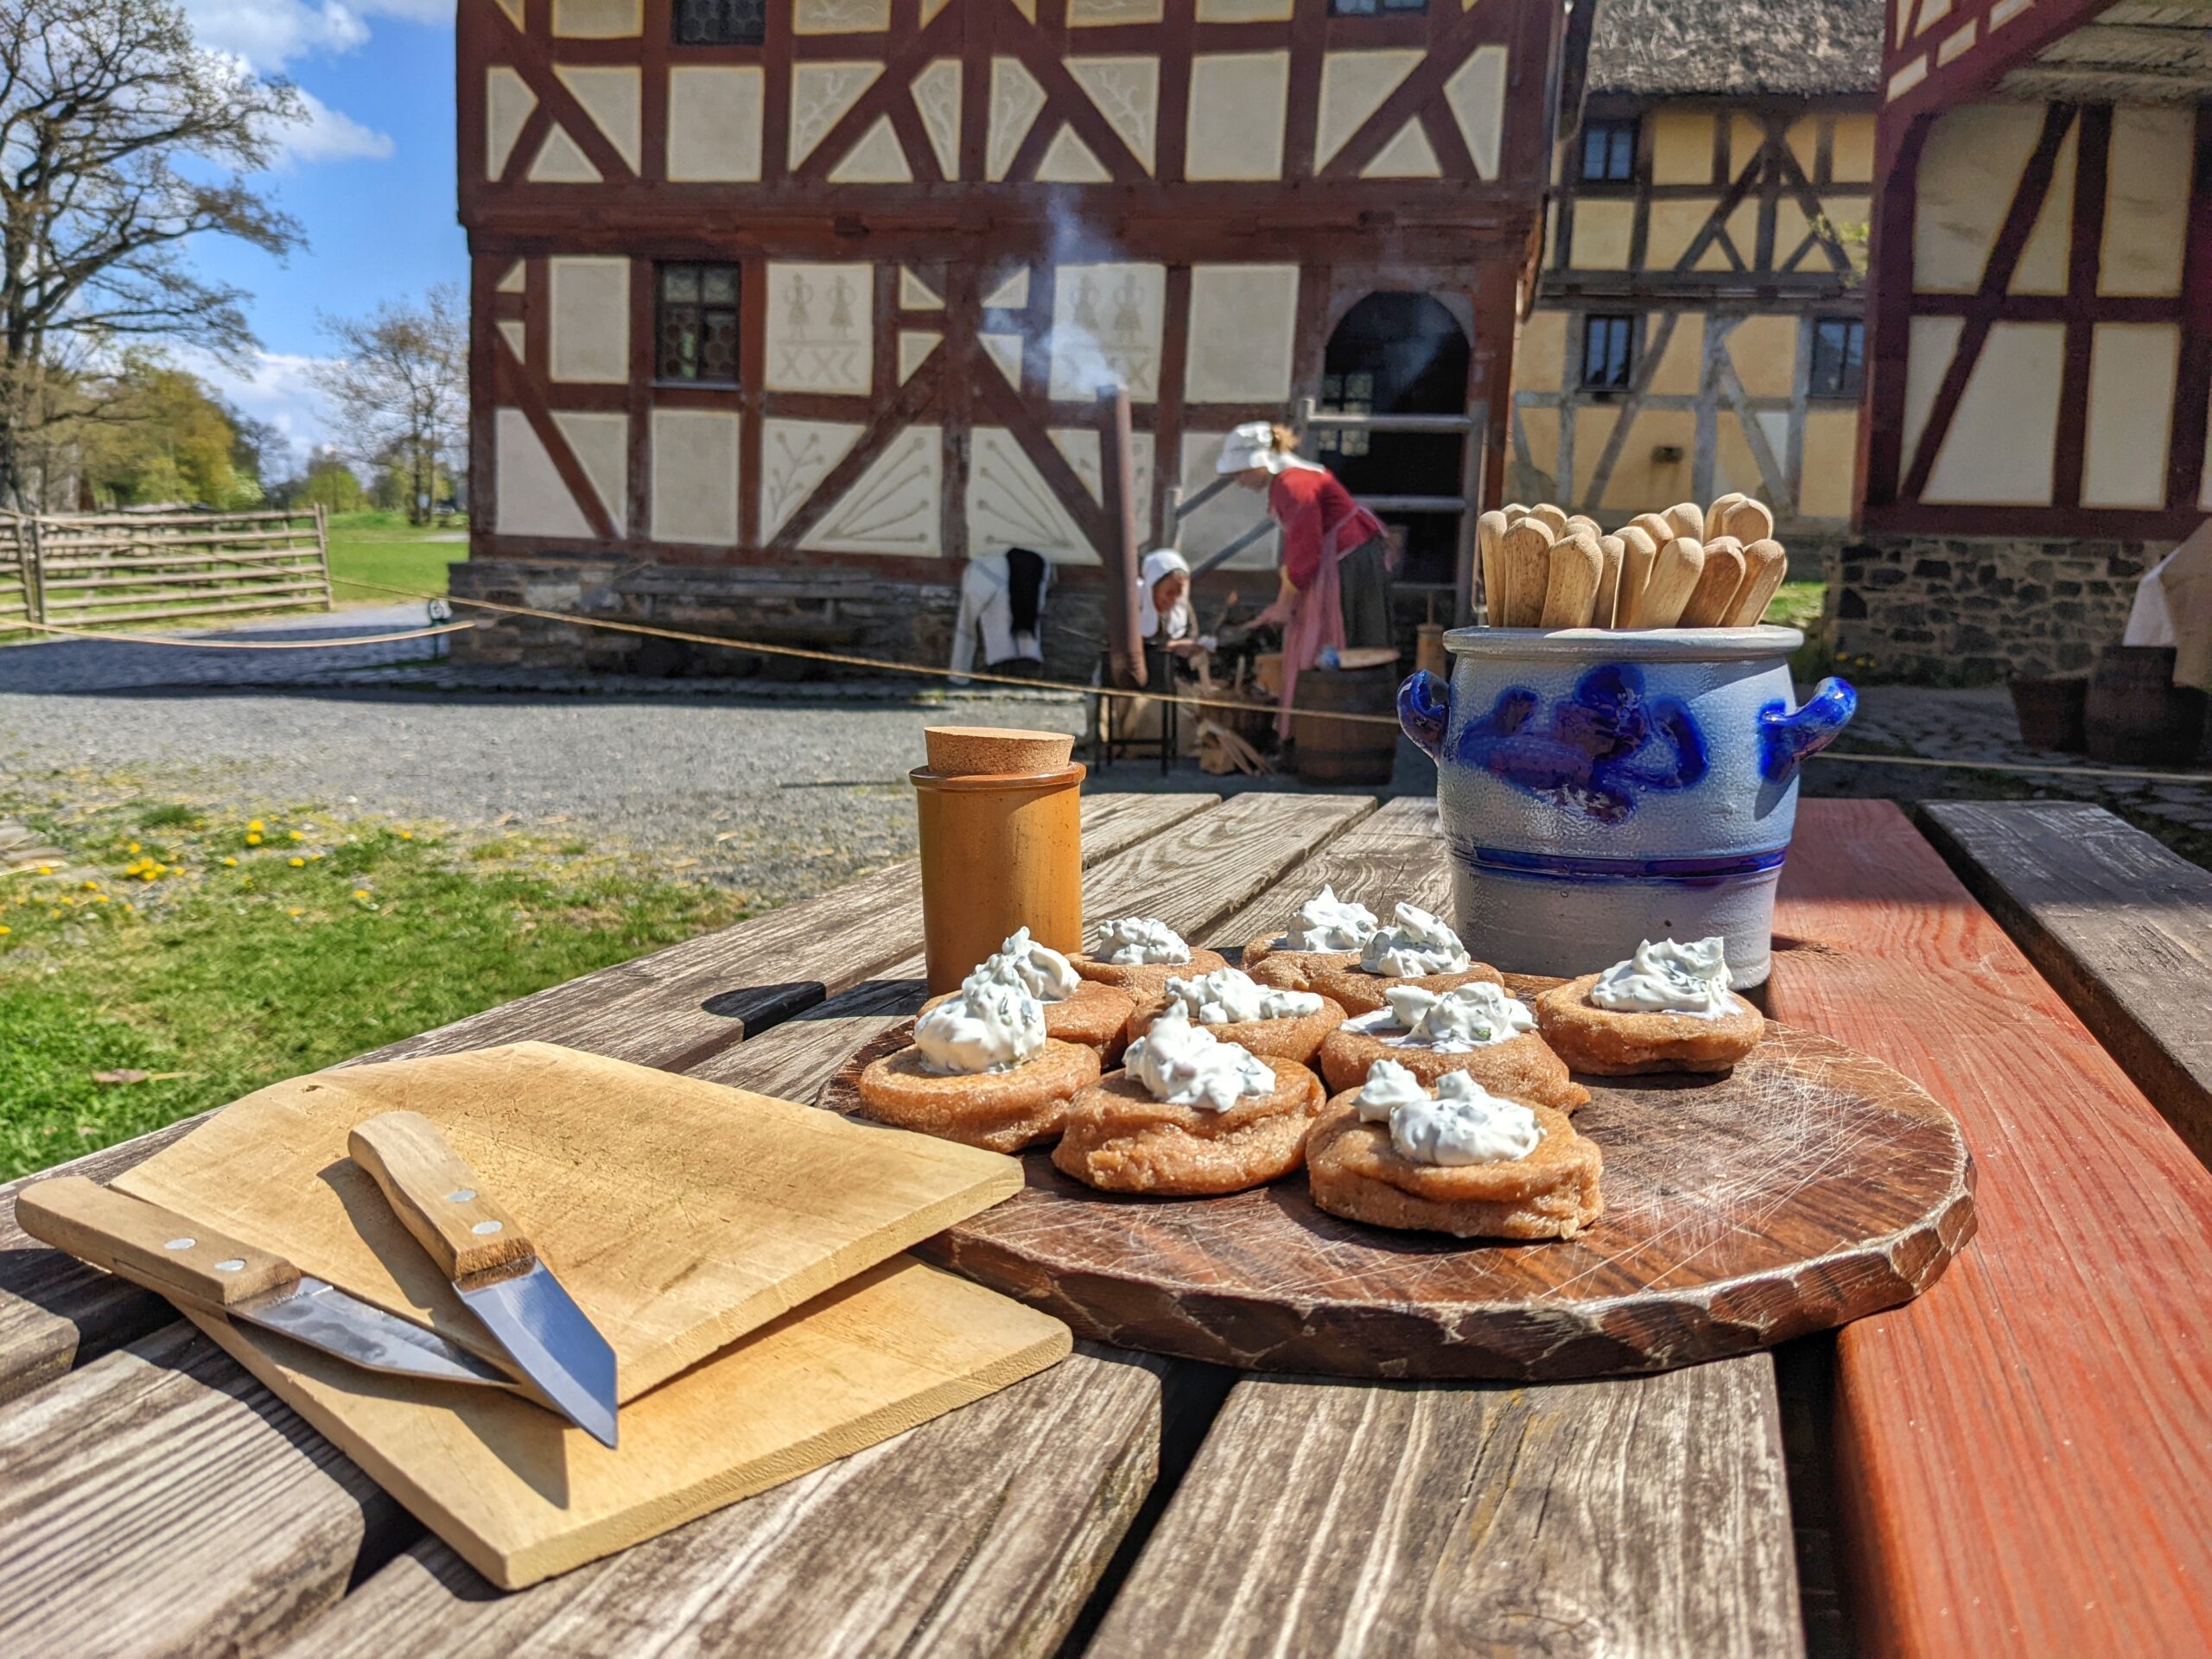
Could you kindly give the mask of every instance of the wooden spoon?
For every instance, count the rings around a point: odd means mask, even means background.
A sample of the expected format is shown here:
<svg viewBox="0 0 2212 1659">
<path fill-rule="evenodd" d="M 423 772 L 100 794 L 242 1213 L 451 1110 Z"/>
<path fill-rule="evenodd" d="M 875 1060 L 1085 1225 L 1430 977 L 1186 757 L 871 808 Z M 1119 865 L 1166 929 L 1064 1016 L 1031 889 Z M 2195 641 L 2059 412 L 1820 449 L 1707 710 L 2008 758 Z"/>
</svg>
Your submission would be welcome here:
<svg viewBox="0 0 2212 1659">
<path fill-rule="evenodd" d="M 1726 518 L 1730 510 L 1749 499 L 1740 492 L 1730 492 L 1716 498 L 1705 507 L 1705 522 L 1707 531 L 1716 537 L 1726 532 Z"/>
<path fill-rule="evenodd" d="M 1773 537 L 1775 523 L 1772 512 L 1765 505 L 1747 498 L 1731 509 L 1724 531 L 1746 546 Z"/>
<path fill-rule="evenodd" d="M 1499 560 L 1507 601 L 1503 626 L 1532 627 L 1541 626 L 1549 579 L 1549 549 L 1554 538 L 1543 522 L 1531 516 L 1512 527 L 1500 543 Z"/>
<path fill-rule="evenodd" d="M 1634 626 L 1631 620 L 1661 544 L 1638 523 L 1622 527 L 1616 538 L 1623 543 L 1624 556 L 1615 604 L 1613 626 L 1623 629 Z"/>
<path fill-rule="evenodd" d="M 1745 547 L 1745 574 L 1726 615 L 1727 626 L 1757 626 L 1787 573 L 1786 552 L 1781 543 L 1770 538 L 1756 541 Z"/>
<path fill-rule="evenodd" d="M 1506 513 L 1495 508 L 1479 515 L 1477 524 L 1479 557 L 1489 618 L 1491 626 L 1501 626 L 1499 620 L 1502 605 L 1502 577 L 1497 551 L 1510 524 Z"/>
<path fill-rule="evenodd" d="M 1664 628 L 1676 626 L 1683 607 L 1698 583 L 1705 561 L 1702 545 L 1694 539 L 1678 537 L 1660 549 L 1631 618 L 1631 626 L 1639 628 Z"/>
<path fill-rule="evenodd" d="M 1598 522 L 1586 514 L 1570 514 L 1567 521 L 1566 534 L 1570 537 L 1585 531 L 1594 538 L 1600 538 L 1604 533 Z"/>
<path fill-rule="evenodd" d="M 1554 540 L 1564 537 L 1567 531 L 1567 515 L 1557 505 L 1548 503 L 1539 503 L 1529 509 L 1528 517 L 1546 524 Z"/>
<path fill-rule="evenodd" d="M 1610 629 L 1616 625 L 1619 589 L 1625 554 L 1625 544 L 1621 536 L 1605 535 L 1598 539 L 1604 563 L 1592 613 L 1591 626 Z"/>
<path fill-rule="evenodd" d="M 1588 626 L 1605 561 L 1597 537 L 1583 532 L 1555 541 L 1548 550 L 1548 575 L 1541 626 L 1548 630 Z"/>
<path fill-rule="evenodd" d="M 1671 526 L 1675 536 L 1701 543 L 1707 529 L 1702 509 L 1694 503 L 1686 501 L 1671 507 L 1662 515 Z"/>
<path fill-rule="evenodd" d="M 1722 626 L 1743 582 L 1746 563 L 1742 545 L 1731 537 L 1720 537 L 1703 543 L 1705 561 L 1697 582 L 1683 607 L 1678 626 L 1685 627 L 1713 627 Z"/>
<path fill-rule="evenodd" d="M 1632 525 L 1640 529 L 1651 539 L 1655 550 L 1662 548 L 1680 534 L 1663 514 L 1646 512 L 1637 515 L 1630 522 Z"/>
</svg>

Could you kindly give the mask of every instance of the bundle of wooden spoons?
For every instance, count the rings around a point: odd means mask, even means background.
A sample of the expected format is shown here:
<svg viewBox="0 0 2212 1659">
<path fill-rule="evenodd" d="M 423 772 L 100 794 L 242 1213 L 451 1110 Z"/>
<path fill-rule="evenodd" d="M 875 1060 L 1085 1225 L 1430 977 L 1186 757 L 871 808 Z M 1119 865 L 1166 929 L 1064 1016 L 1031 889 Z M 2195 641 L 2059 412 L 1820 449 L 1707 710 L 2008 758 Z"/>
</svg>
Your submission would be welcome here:
<svg viewBox="0 0 2212 1659">
<path fill-rule="evenodd" d="M 1765 505 L 1733 492 L 1703 507 L 1686 501 L 1660 512 L 1642 513 L 1609 535 L 1593 520 L 1548 504 L 1511 505 L 1482 513 L 1478 524 L 1478 550 L 1491 626 L 1632 629 L 1743 626 L 1758 625 L 1787 572 L 1786 550 L 1773 537 L 1774 518 Z"/>
</svg>

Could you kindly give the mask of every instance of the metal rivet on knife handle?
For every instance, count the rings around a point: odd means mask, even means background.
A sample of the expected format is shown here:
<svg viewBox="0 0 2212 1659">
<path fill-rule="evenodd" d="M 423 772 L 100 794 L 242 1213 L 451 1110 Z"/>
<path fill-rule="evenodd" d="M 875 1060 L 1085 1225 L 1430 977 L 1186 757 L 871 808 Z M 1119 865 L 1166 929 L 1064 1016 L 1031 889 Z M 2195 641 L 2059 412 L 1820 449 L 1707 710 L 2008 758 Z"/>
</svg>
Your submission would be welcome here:
<svg viewBox="0 0 2212 1659">
<path fill-rule="evenodd" d="M 99 1185 L 81 1177 L 63 1177 L 32 1184 L 19 1193 L 16 1210 L 19 1223 L 30 1236 L 146 1287 L 206 1306 L 221 1308 L 298 1281 L 300 1272 L 288 1261 L 190 1223 L 161 1205 Z"/>
<path fill-rule="evenodd" d="M 348 1150 L 353 1160 L 377 1181 L 403 1223 L 449 1279 L 464 1277 L 530 1259 L 535 1253 L 518 1223 L 478 1189 L 471 1171 L 434 1125 L 418 1114 L 401 1111 L 381 1114 L 355 1126 L 349 1134 Z"/>
</svg>

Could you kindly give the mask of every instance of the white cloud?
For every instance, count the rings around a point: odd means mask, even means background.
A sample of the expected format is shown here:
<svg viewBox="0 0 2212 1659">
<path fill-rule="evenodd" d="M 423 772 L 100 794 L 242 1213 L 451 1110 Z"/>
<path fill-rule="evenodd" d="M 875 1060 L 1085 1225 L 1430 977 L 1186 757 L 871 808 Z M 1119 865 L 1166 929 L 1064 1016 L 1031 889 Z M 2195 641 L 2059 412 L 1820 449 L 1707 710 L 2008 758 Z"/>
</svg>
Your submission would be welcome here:
<svg viewBox="0 0 2212 1659">
<path fill-rule="evenodd" d="M 258 352 L 245 372 L 214 359 L 181 353 L 181 364 L 202 378 L 219 396 L 253 418 L 270 423 L 289 441 L 295 470 L 303 470 L 311 450 L 336 438 L 327 409 L 309 378 L 320 360 L 306 354 Z"/>
<path fill-rule="evenodd" d="M 357 48 L 369 39 L 369 29 L 355 10 L 339 0 L 186 0 L 185 10 L 200 46 L 237 55 L 262 73 L 276 73 L 296 59 L 316 52 L 344 53 Z"/>
<path fill-rule="evenodd" d="M 357 10 L 367 14 L 386 16 L 410 22 L 427 23 L 450 22 L 454 14 L 456 0 L 362 0 Z"/>
<path fill-rule="evenodd" d="M 286 163 L 302 164 L 357 159 L 385 159 L 393 155 L 394 143 L 388 135 L 369 128 L 301 88 L 300 94 L 305 106 L 306 120 L 281 130 L 282 158 Z"/>
</svg>

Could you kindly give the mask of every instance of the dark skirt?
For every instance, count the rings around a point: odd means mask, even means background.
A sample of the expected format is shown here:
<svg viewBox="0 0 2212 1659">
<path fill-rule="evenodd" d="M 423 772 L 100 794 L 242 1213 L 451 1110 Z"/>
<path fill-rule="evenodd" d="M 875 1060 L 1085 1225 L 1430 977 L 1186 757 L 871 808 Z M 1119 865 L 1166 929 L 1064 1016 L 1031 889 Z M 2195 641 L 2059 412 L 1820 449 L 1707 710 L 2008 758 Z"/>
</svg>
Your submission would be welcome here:
<svg viewBox="0 0 2212 1659">
<path fill-rule="evenodd" d="M 1394 643 L 1391 600 L 1392 581 L 1388 564 L 1389 545 L 1385 538 L 1376 536 L 1343 556 L 1338 566 L 1345 648 L 1389 646 Z"/>
</svg>

